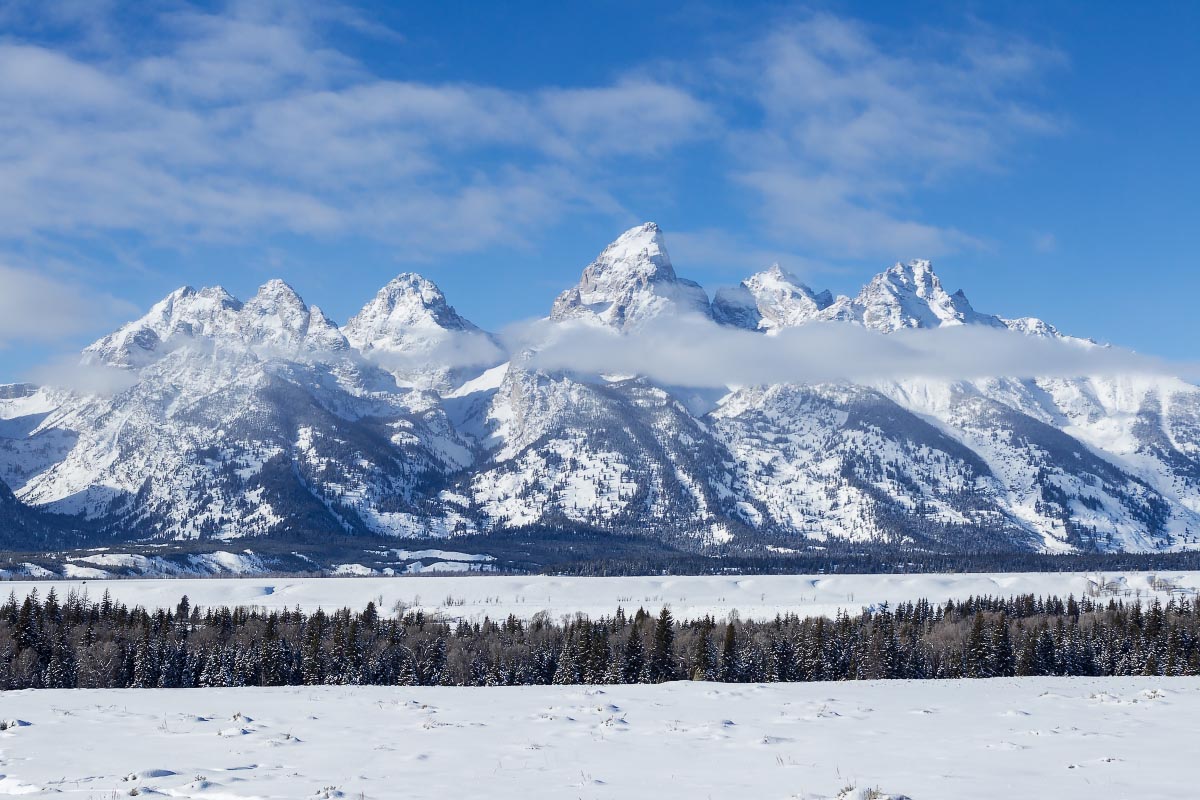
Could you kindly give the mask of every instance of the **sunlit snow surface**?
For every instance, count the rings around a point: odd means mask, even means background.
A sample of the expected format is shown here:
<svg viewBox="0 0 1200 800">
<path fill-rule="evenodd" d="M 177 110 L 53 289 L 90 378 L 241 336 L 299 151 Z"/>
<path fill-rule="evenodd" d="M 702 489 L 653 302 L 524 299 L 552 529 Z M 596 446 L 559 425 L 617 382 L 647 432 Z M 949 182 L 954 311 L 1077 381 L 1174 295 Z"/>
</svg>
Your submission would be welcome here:
<svg viewBox="0 0 1200 800">
<path fill-rule="evenodd" d="M 1196 797 L 1195 724 L 1200 708 L 1200 678 L 1035 679 L 941 682 L 861 682 L 753 685 L 678 683 L 657 686 L 470 688 L 342 687 L 169 690 L 38 690 L 0 694 L 1 719 L 25 722 L 0 733 L 0 794 L 105 798 L 162 795 L 193 798 L 309 797 L 384 798 L 804 798 L 867 797 L 870 789 L 918 800 L 989 800 Z"/>
<path fill-rule="evenodd" d="M 169 690 L 48 690 L 0 693 L 0 795 L 112 797 L 160 795 L 197 798 L 336 797 L 359 798 L 864 798 L 875 787 L 895 798 L 1004 798 L 1181 798 L 1194 796 L 1194 721 L 1200 713 L 1200 678 L 1039 678 L 980 681 L 868 682 L 754 685 L 683 683 L 650 686 L 474 688 L 416 687 L 330 687 Z M 624 607 L 670 605 L 679 619 L 708 614 L 768 618 L 783 612 L 821 614 L 924 597 L 936 601 L 982 594 L 1101 594 L 1135 600 L 1194 594 L 1200 573 L 1094 573 L 578 578 L 531 576 L 288 579 L 279 578 L 2 582 L 0 591 L 109 591 L 124 603 L 171 606 L 186 592 L 194 603 L 316 608 L 417 605 L 456 617 L 583 613 L 596 616 Z"/>
<path fill-rule="evenodd" d="M 391 577 L 152 579 L 89 581 L 0 581 L 0 593 L 15 592 L 19 597 L 36 587 L 43 596 L 54 586 L 61 598 L 71 591 L 85 591 L 96 600 L 107 590 L 118 601 L 150 607 L 174 607 L 185 593 L 193 605 L 250 605 L 273 609 L 362 608 L 371 601 L 388 613 L 400 604 L 409 609 L 421 608 L 455 618 L 502 618 L 510 614 L 526 619 L 543 610 L 555 615 L 581 613 L 594 617 L 613 614 L 619 604 L 630 612 L 641 606 L 653 611 L 668 605 L 677 619 L 696 619 L 708 614 L 723 618 L 735 610 L 742 619 L 773 619 L 777 614 L 834 615 L 841 609 L 856 613 L 866 606 L 924 599 L 937 603 L 983 595 L 1007 597 L 1020 594 L 1116 597 L 1127 601 L 1159 599 L 1165 602 L 1172 594 L 1195 597 L 1200 586 L 1200 572 L 1098 572 L 1089 573 L 990 573 L 895 575 L 640 576 L 632 577 L 488 576 L 483 575 Z M 350 573 L 356 565 L 344 565 Z"/>
</svg>

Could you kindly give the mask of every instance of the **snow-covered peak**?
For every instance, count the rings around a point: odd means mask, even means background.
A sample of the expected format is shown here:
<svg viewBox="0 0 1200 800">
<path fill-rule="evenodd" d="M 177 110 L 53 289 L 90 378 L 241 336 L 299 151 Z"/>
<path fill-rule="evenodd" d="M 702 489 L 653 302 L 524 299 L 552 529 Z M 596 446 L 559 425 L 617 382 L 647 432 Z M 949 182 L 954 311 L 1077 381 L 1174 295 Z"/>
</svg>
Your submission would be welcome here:
<svg viewBox="0 0 1200 800">
<path fill-rule="evenodd" d="M 403 273 L 389 282 L 348 322 L 343 331 L 350 342 L 362 350 L 403 347 L 414 339 L 439 331 L 478 331 L 477 327 L 457 313 L 448 303 L 443 293 L 434 283 L 415 273 Z"/>
<path fill-rule="evenodd" d="M 556 299 L 550 316 L 551 320 L 583 319 L 623 329 L 635 326 L 665 312 L 711 314 L 707 294 L 698 284 L 677 277 L 670 260 L 661 230 L 657 224 L 649 222 L 627 231 L 611 244 L 584 270 L 578 285 L 564 292 Z"/>
<path fill-rule="evenodd" d="M 245 304 L 238 316 L 238 332 L 243 343 L 252 346 L 263 346 L 285 350 L 334 351 L 348 349 L 348 344 L 336 325 L 317 308 L 310 308 L 290 285 L 279 279 L 272 279 L 263 285 L 252 299 Z"/>
<path fill-rule="evenodd" d="M 348 344 L 335 324 L 317 307 L 309 308 L 288 283 L 275 279 L 263 285 L 253 299 L 244 304 L 219 286 L 196 290 L 185 286 L 174 291 L 153 306 L 147 314 L 87 347 L 84 352 L 84 360 L 124 367 L 140 367 L 163 353 L 166 345 L 191 340 L 206 340 L 222 346 L 320 352 L 346 350 Z"/>
<path fill-rule="evenodd" d="M 827 290 L 818 294 L 776 263 L 769 268 L 750 277 L 736 287 L 719 289 L 713 301 L 713 315 L 719 322 L 748 329 L 769 331 L 801 325 L 819 318 L 820 312 L 833 303 L 833 298 Z"/>
<path fill-rule="evenodd" d="M 980 324 L 995 327 L 1005 327 L 995 316 L 980 314 L 973 309 L 962 290 L 952 294 L 946 292 L 928 260 L 913 260 L 906 264 L 898 263 L 873 278 L 853 301 L 848 303 L 836 302 L 827 310 L 827 317 L 833 319 L 852 319 L 875 331 L 890 332 L 907 328 L 934 328 L 951 325 Z"/>
<path fill-rule="evenodd" d="M 631 273 L 649 280 L 660 278 L 664 280 L 675 280 L 676 276 L 666 249 L 663 233 L 655 222 L 648 222 L 630 229 L 605 248 L 593 264 L 583 273 L 599 285 L 607 279 L 623 280 L 626 275 Z"/>
<path fill-rule="evenodd" d="M 996 317 L 975 312 L 963 292 L 947 293 L 929 260 L 914 260 L 907 263 L 898 263 L 877 275 L 853 298 L 843 295 L 834 298 L 829 291 L 815 292 L 777 264 L 746 279 L 739 286 L 718 291 L 713 302 L 713 315 L 719 322 L 752 330 L 773 331 L 817 321 L 852 322 L 883 333 L 909 328 L 932 328 L 968 324 L 1005 328 L 1007 324 Z"/>
<path fill-rule="evenodd" d="M 312 350 L 319 351 L 339 351 L 348 350 L 350 345 L 336 324 L 318 307 L 314 305 L 310 307 L 309 318 L 305 339 L 305 346 Z"/>
<path fill-rule="evenodd" d="M 84 352 L 86 358 L 115 366 L 135 366 L 144 362 L 166 342 L 179 337 L 214 337 L 229 333 L 234 329 L 236 317 L 243 304 L 221 287 L 208 287 L 198 290 L 186 285 L 172 292 L 156 304 L 142 317 L 125 325 L 86 348 Z"/>
<path fill-rule="evenodd" d="M 342 332 L 352 345 L 395 378 L 398 385 L 433 390 L 444 394 L 503 360 L 503 351 L 494 338 L 460 315 L 447 301 L 439 287 L 419 274 L 404 273 L 391 280 L 347 324 Z"/>
<path fill-rule="evenodd" d="M 253 298 L 245 304 L 244 309 L 248 318 L 259 317 L 277 317 L 281 319 L 296 319 L 302 315 L 307 317 L 308 307 L 293 287 L 284 281 L 276 278 L 268 281 L 261 286 Z"/>
</svg>

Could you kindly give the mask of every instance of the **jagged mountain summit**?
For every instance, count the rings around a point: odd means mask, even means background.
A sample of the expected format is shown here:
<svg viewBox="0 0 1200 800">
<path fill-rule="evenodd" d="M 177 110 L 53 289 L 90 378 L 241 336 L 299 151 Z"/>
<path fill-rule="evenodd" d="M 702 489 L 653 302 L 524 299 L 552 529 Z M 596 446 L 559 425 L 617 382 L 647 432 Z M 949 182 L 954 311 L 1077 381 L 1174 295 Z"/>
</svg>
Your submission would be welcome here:
<svg viewBox="0 0 1200 800">
<path fill-rule="evenodd" d="M 270 281 L 244 304 L 219 287 L 176 290 L 137 319 L 85 349 L 83 359 L 121 376 L 110 393 L 85 393 L 49 387 L 0 387 L 0 481 L 0 517 L 7 546 L 51 542 L 55 523 L 79 538 L 161 542 L 252 537 L 301 542 L 341 537 L 445 537 L 529 529 L 603 531 L 679 548 L 717 552 L 824 546 L 835 541 L 900 545 L 937 551 L 1150 551 L 1200 546 L 1200 389 L 1181 380 L 1143 376 L 890 381 L 726 387 L 702 403 L 647 377 L 543 369 L 462 317 L 431 281 L 406 273 L 390 281 L 341 328 L 282 281 Z M 852 326 L 885 337 L 910 329 L 976 326 L 1092 347 L 1033 317 L 1008 320 L 975 311 L 962 292 L 948 293 L 928 261 L 899 262 L 870 280 L 854 298 L 813 290 L 777 264 L 714 296 L 675 272 L 660 227 L 649 222 L 623 234 L 584 269 L 578 284 L 555 299 L 545 326 L 578 326 L 616 336 L 685 319 L 773 336 L 805 325 Z"/>
<path fill-rule="evenodd" d="M 421 343 L 425 334 L 449 331 L 479 331 L 478 327 L 458 314 L 435 284 L 419 275 L 412 273 L 404 273 L 390 281 L 345 325 L 344 332 L 349 341 L 362 351 L 393 348 L 405 349 L 412 343 Z"/>
<path fill-rule="evenodd" d="M 179 337 L 194 338 L 198 337 L 211 338 L 226 334 L 233 328 L 233 321 L 244 305 L 221 287 L 206 288 L 198 291 L 190 287 L 181 287 L 153 306 L 147 314 L 140 319 L 129 323 L 85 349 L 85 356 L 113 366 L 132 367 L 145 363 L 167 343 L 175 340 Z"/>
<path fill-rule="evenodd" d="M 404 273 L 389 282 L 343 328 L 344 336 L 358 352 L 391 372 L 403 386 L 417 388 L 422 387 L 445 392 L 451 390 L 483 369 L 495 366 L 503 361 L 502 351 L 494 338 L 460 315 L 447 301 L 441 290 L 432 282 L 417 274 Z M 451 358 L 455 364 L 443 363 Z"/>
<path fill-rule="evenodd" d="M 833 304 L 834 298 L 828 290 L 816 293 L 792 274 L 775 264 L 766 270 L 750 277 L 736 287 L 718 289 L 713 301 L 713 313 L 718 322 L 746 329 L 771 331 L 825 319 L 823 312 Z"/>
<path fill-rule="evenodd" d="M 976 313 L 962 291 L 951 294 L 944 290 L 929 260 L 914 260 L 906 264 L 898 263 L 873 278 L 854 299 L 842 295 L 834 299 L 828 290 L 817 293 L 777 265 L 750 277 L 734 288 L 718 290 L 713 303 L 714 315 L 723 323 L 752 330 L 772 331 L 822 321 L 850 321 L 884 334 L 907 329 L 969 324 L 1000 328 L 1007 327 L 998 317 Z M 1030 329 L 1040 321 L 1030 321 Z"/>
<path fill-rule="evenodd" d="M 662 231 L 655 223 L 647 223 L 628 231 L 611 244 L 584 270 L 578 285 L 559 294 L 549 315 L 552 321 L 579 319 L 625 330 L 665 313 L 692 313 L 707 317 L 711 314 L 709 300 L 705 291 L 696 282 L 677 277 L 667 252 Z"/>
<path fill-rule="evenodd" d="M 178 289 L 153 306 L 147 314 L 87 347 L 84 352 L 86 359 L 111 366 L 129 368 L 144 366 L 175 347 L 200 344 L 273 350 L 281 354 L 328 353 L 349 350 L 347 339 L 318 307 L 307 305 L 290 285 L 275 278 L 263 285 L 252 299 L 244 304 L 221 287 L 208 287 L 198 290 L 188 287 Z"/>
<path fill-rule="evenodd" d="M 953 294 L 946 293 L 929 260 L 915 260 L 904 264 L 897 263 L 871 280 L 854 300 L 840 298 L 825 311 L 826 319 L 846 319 L 858 322 L 870 329 L 886 333 L 908 328 L 934 328 L 952 325 L 972 324 L 1004 328 L 1003 322 L 996 317 L 975 312 L 961 289 Z"/>
</svg>

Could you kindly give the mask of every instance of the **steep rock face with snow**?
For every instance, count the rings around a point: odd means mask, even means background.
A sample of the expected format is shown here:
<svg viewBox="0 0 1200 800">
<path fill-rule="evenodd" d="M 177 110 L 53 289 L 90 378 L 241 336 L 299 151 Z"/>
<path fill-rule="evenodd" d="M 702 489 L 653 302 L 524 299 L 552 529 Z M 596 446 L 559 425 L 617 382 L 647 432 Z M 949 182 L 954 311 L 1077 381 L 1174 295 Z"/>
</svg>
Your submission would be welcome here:
<svg viewBox="0 0 1200 800">
<path fill-rule="evenodd" d="M 5 482 L 0 481 L 0 549 L 29 550 L 57 549 L 74 546 L 86 541 L 84 532 L 76 520 L 63 520 L 30 507 L 20 501 Z"/>
<path fill-rule="evenodd" d="M 503 360 L 501 349 L 492 337 L 458 314 L 435 284 L 419 275 L 405 272 L 384 286 L 343 329 L 346 340 L 365 357 L 390 372 L 403 386 L 447 392 L 485 368 L 494 366 Z"/>
<path fill-rule="evenodd" d="M 936 550 L 1152 550 L 1200 546 L 1200 389 L 1181 380 L 1145 376 L 882 381 L 872 384 L 737 386 L 702 392 L 658 385 L 645 378 L 541 369 L 529 351 L 503 354 L 496 340 L 457 313 L 434 283 L 409 273 L 388 282 L 342 329 L 280 281 L 270 281 L 244 304 L 220 288 L 178 290 L 84 352 L 85 363 L 116 375 L 113 392 L 92 394 L 25 385 L 0 387 L 0 478 L 12 491 L 0 490 L 2 542 L 49 545 L 69 527 L 76 538 L 161 540 L 255 536 L 301 539 L 346 535 L 447 536 L 543 526 L 614 531 L 690 548 L 795 546 L 832 541 L 903 544 Z M 853 298 L 814 291 L 776 265 L 716 294 L 711 306 L 703 288 L 675 274 L 659 227 L 649 223 L 626 232 L 585 268 L 578 284 L 557 297 L 545 325 L 601 327 L 618 336 L 685 315 L 768 335 L 806 324 L 858 325 L 883 336 L 907 329 L 984 326 L 1087 348 L 1102 347 L 1032 318 L 1005 320 L 975 311 L 962 292 L 948 293 L 927 260 L 897 264 L 874 278 Z"/>
<path fill-rule="evenodd" d="M 982 549 L 1035 546 L 1037 536 L 1007 515 L 999 497 L 999 481 L 990 465 L 956 437 L 871 388 L 845 385 L 792 386 L 781 385 L 738 390 L 727 397 L 712 416 L 740 466 L 738 494 L 759 498 L 765 514 L 747 519 L 757 529 L 799 530 L 816 539 L 838 538 L 864 542 L 910 543 L 938 550 L 969 540 Z"/>
<path fill-rule="evenodd" d="M 626 330 L 666 313 L 690 313 L 708 317 L 711 313 L 707 293 L 697 283 L 677 277 L 667 252 L 662 232 L 655 223 L 647 223 L 625 233 L 609 246 L 585 269 L 578 285 L 564 292 L 555 300 L 550 316 L 551 321 L 582 320 Z"/>
<path fill-rule="evenodd" d="M 348 340 L 362 351 L 395 347 L 401 348 L 424 341 L 424 336 L 452 331 L 479 331 L 478 327 L 461 316 L 447 301 L 440 289 L 432 282 L 415 273 L 405 273 L 396 277 L 381 289 L 345 327 L 344 332 Z"/>
<path fill-rule="evenodd" d="M 704 421 L 696 418 L 668 392 L 641 379 L 584 381 L 577 377 L 526 369 L 512 366 L 485 411 L 486 455 L 455 491 L 463 514 L 481 518 L 486 526 L 575 525 L 643 531 L 668 540 L 690 544 L 723 543 L 733 537 L 733 528 L 738 528 L 733 491 L 733 464 L 727 451 Z"/>
<path fill-rule="evenodd" d="M 243 304 L 220 287 L 205 288 L 199 291 L 188 286 L 177 290 L 152 307 L 148 313 L 140 319 L 129 323 L 85 349 L 85 356 L 113 366 L 132 367 L 146 363 L 168 343 L 179 338 L 217 337 L 231 332 Z"/>
<path fill-rule="evenodd" d="M 270 281 L 244 306 L 218 290 L 180 290 L 155 306 L 150 315 L 90 347 L 85 353 L 127 373 L 131 385 L 115 393 L 62 397 L 39 408 L 21 408 L 15 399 L 0 406 L 23 436 L 9 437 L 0 453 L 6 474 L 18 477 L 21 499 L 57 513 L 79 515 L 107 533 L 136 532 L 137 538 L 194 538 L 270 534 L 423 533 L 443 519 L 440 508 L 428 508 L 422 488 L 470 462 L 470 448 L 451 428 L 435 395 L 419 391 L 399 392 L 392 377 L 362 359 L 332 322 L 280 281 Z M 154 342 L 127 359 L 126 341 Z"/>
<path fill-rule="evenodd" d="M 944 291 L 928 260 L 917 260 L 902 266 L 897 264 L 871 281 L 860 296 L 864 323 L 879 330 L 890 331 L 902 327 L 920 327 L 954 324 L 979 324 L 1002 328 L 1003 323 L 996 317 L 975 312 L 961 289 L 952 295 Z"/>
<path fill-rule="evenodd" d="M 728 453 L 702 419 L 697 419 L 669 392 L 641 379 L 613 379 L 547 372 L 531 367 L 519 353 L 475 421 L 483 449 L 477 468 L 454 489 L 464 514 L 478 517 L 486 527 L 543 524 L 641 530 L 662 538 L 696 545 L 728 542 L 739 525 L 733 514 L 732 467 Z M 675 275 L 659 226 L 649 223 L 626 232 L 585 269 L 578 285 L 557 297 L 549 318 L 552 323 L 594 325 L 625 331 L 675 315 L 711 315 L 706 293 L 697 284 Z"/>
<path fill-rule="evenodd" d="M 281 353 L 309 352 L 314 353 L 331 353 L 348 349 L 348 343 L 343 335 L 317 306 L 309 307 L 289 285 L 277 278 L 263 285 L 255 296 L 243 306 L 237 316 L 235 330 L 240 341 L 252 347 L 259 347 Z"/>
<path fill-rule="evenodd" d="M 898 263 L 873 278 L 854 299 L 840 297 L 822 311 L 821 318 L 834 321 L 853 321 L 878 332 L 887 333 L 910 328 L 934 328 L 951 325 L 974 324 L 999 328 L 1006 327 L 998 317 L 976 313 L 961 290 L 952 294 L 946 292 L 928 260 L 915 260 L 907 263 Z"/>
<path fill-rule="evenodd" d="M 424 529 L 428 515 L 417 487 L 443 471 L 457 469 L 466 449 L 445 429 L 436 406 L 423 408 L 418 395 L 380 396 L 367 387 L 382 380 L 352 364 L 329 365 L 266 359 L 249 351 L 177 349 L 145 369 L 137 384 L 111 397 L 94 396 L 64 406 L 42 424 L 75 431 L 76 441 L 64 459 L 30 478 L 22 488 L 23 499 L 54 511 L 100 520 L 110 529 L 129 528 L 150 537 L 189 538 L 275 533 L 384 532 L 407 533 Z"/>
<path fill-rule="evenodd" d="M 220 287 L 178 289 L 158 303 L 142 318 L 130 323 L 86 348 L 84 354 L 89 361 L 116 367 L 141 367 L 177 346 L 195 346 L 199 343 L 242 346 L 287 355 L 302 353 L 330 353 L 350 349 L 346 339 L 317 306 L 309 307 L 288 283 L 275 279 L 264 284 L 252 299 L 244 304 Z"/>
<path fill-rule="evenodd" d="M 770 331 L 795 326 L 822 319 L 822 312 L 834 303 L 830 291 L 816 293 L 776 263 L 768 269 L 752 276 L 737 286 L 718 290 L 713 301 L 713 316 L 718 322 L 750 330 Z"/>
</svg>

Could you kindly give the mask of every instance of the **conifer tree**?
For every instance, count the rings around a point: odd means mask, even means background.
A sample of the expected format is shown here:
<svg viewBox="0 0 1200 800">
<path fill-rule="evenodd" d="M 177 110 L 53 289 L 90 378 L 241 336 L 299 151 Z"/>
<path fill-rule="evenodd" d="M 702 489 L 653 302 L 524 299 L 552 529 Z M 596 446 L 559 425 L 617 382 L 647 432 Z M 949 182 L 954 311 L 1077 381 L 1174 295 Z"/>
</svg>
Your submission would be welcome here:
<svg viewBox="0 0 1200 800">
<path fill-rule="evenodd" d="M 738 657 L 737 637 L 735 627 L 735 622 L 731 619 L 725 627 L 720 663 L 720 680 L 724 682 L 737 682 L 742 680 L 742 672 Z"/>
<path fill-rule="evenodd" d="M 1005 614 L 1001 613 L 991 630 L 988 637 L 988 646 L 990 667 L 988 671 L 990 675 L 1004 677 L 1013 675 L 1015 666 L 1014 650 L 1007 619 Z"/>
<path fill-rule="evenodd" d="M 650 682 L 656 683 L 672 680 L 676 677 L 673 659 L 674 623 L 672 616 L 668 608 L 664 606 L 655 624 L 654 635 L 654 645 L 648 665 Z"/>
<path fill-rule="evenodd" d="M 643 682 L 647 676 L 647 667 L 640 625 L 635 622 L 630 626 L 630 630 L 624 650 L 623 659 L 622 683 L 636 683 Z"/>
<path fill-rule="evenodd" d="M 963 673 L 965 677 L 974 678 L 990 677 L 987 643 L 985 633 L 985 619 L 982 611 L 976 611 L 973 618 L 964 646 L 963 657 Z"/>
<path fill-rule="evenodd" d="M 552 681 L 555 685 L 572 685 L 582 683 L 580 667 L 577 658 L 575 636 L 566 640 L 562 647 L 555 672 Z"/>
<path fill-rule="evenodd" d="M 691 679 L 698 681 L 707 681 L 714 680 L 717 676 L 717 670 L 718 664 L 716 647 L 712 640 L 712 632 L 713 628 L 711 620 L 707 620 L 701 625 L 693 660 Z"/>
</svg>

